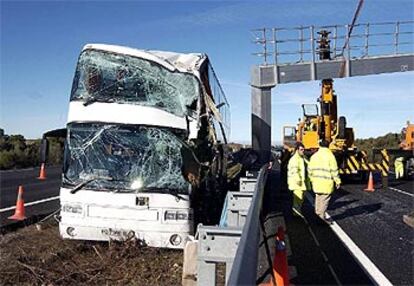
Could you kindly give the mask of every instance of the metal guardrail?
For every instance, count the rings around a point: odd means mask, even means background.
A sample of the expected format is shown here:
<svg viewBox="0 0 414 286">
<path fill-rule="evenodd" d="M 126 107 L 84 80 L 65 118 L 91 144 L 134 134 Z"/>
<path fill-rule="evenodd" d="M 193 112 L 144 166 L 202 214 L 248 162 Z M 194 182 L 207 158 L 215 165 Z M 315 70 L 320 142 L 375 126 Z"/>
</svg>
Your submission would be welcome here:
<svg viewBox="0 0 414 286">
<path fill-rule="evenodd" d="M 254 177 L 245 177 L 240 179 L 240 191 L 236 192 L 228 192 L 223 209 L 219 226 L 209 226 L 199 225 L 197 229 L 198 244 L 197 251 L 197 285 L 215 285 L 224 278 L 226 282 L 229 278 L 237 248 L 238 247 L 242 231 L 251 203 L 253 197 L 257 179 Z"/>
<path fill-rule="evenodd" d="M 230 274 L 230 276 L 227 281 L 227 285 L 255 285 L 256 281 L 259 243 L 260 233 L 260 220 L 264 190 L 267 178 L 267 171 L 269 164 L 265 164 L 261 169 L 258 176 L 253 197 L 239 243 Z"/>
<path fill-rule="evenodd" d="M 227 207 L 226 211 L 227 215 L 226 225 L 232 227 L 238 227 L 242 228 L 244 226 L 254 193 L 252 192 L 230 192 L 229 194 Z"/>
<path fill-rule="evenodd" d="M 242 230 L 239 228 L 220 228 L 216 226 L 204 226 L 202 225 L 198 227 L 199 240 L 197 254 L 198 252 L 197 263 L 197 285 L 215 285 L 220 278 L 217 274 L 219 270 L 220 264 L 224 264 L 225 268 L 223 275 L 226 281 L 228 280 L 230 271 L 232 268 L 234 258 L 239 242 Z"/>
<path fill-rule="evenodd" d="M 252 30 L 253 39 L 253 43 L 259 46 L 260 50 L 252 54 L 263 58 L 265 65 L 271 64 L 275 65 L 292 63 L 313 62 L 311 63 L 320 61 L 318 55 L 323 51 L 317 47 L 321 39 L 319 31 L 324 30 L 329 32 L 330 53 L 333 59 L 340 59 L 363 58 L 382 55 L 412 53 L 414 45 L 414 21 L 398 21 L 394 22 L 366 23 L 357 24 L 353 26 L 353 33 L 348 37 L 351 25 L 307 26 L 302 26 L 290 28 L 264 28 Z"/>
</svg>

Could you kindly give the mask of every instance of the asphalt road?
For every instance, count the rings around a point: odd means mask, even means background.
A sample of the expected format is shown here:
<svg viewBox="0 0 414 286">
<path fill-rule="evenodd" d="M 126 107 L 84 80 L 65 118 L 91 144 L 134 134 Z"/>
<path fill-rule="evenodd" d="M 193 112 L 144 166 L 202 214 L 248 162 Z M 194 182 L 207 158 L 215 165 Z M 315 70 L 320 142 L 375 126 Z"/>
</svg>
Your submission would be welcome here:
<svg viewBox="0 0 414 286">
<path fill-rule="evenodd" d="M 292 196 L 279 176 L 284 176 L 273 170 L 269 177 L 263 201 L 263 212 L 262 235 L 259 248 L 258 283 L 270 282 L 275 242 L 274 238 L 276 234 L 281 212 L 285 220 L 286 234 L 288 246 L 287 251 L 290 276 L 290 283 L 297 285 L 371 285 L 372 282 L 338 237 L 326 224 L 322 224 L 313 217 L 313 208 L 307 200 L 303 209 L 307 220 L 297 217 L 293 217 L 291 213 L 291 206 Z"/>
<path fill-rule="evenodd" d="M 7 208 L 15 206 L 17 196 L 17 192 L 19 185 L 22 185 L 24 189 L 24 194 L 23 196 L 25 203 L 33 202 L 57 196 L 59 195 L 59 190 L 61 182 L 61 166 L 48 166 L 46 169 L 47 180 L 38 180 L 39 168 L 34 168 L 17 170 L 1 171 L 0 174 L 0 227 L 13 223 L 13 221 L 7 219 L 7 217 L 13 214 L 15 210 L 1 211 Z M 59 201 L 57 200 L 25 207 L 27 217 L 49 213 L 55 211 L 59 206 Z"/>
<path fill-rule="evenodd" d="M 376 192 L 367 192 L 363 191 L 366 186 L 356 183 L 349 183 L 344 185 L 341 190 L 335 193 L 329 207 L 328 212 L 331 216 L 347 234 L 386 277 L 393 285 L 414 285 L 413 263 L 414 257 L 414 244 L 413 240 L 414 234 L 414 229 L 405 224 L 402 220 L 402 216 L 414 210 L 414 181 L 397 181 L 391 178 L 387 189 L 382 189 L 380 184 L 376 184 Z"/>
<path fill-rule="evenodd" d="M 376 178 L 376 192 L 365 192 L 366 184 L 347 181 L 340 190 L 334 193 L 328 212 L 336 223 L 362 252 L 389 281 L 393 285 L 414 285 L 413 263 L 414 259 L 414 229 L 405 224 L 402 220 L 402 216 L 414 210 L 414 181 L 397 181 L 391 177 L 388 189 L 381 189 L 381 178 Z M 291 282 L 298 285 L 310 284 L 317 285 L 372 285 L 373 283 L 356 257 L 343 242 L 343 238 L 332 227 L 320 222 L 314 214 L 314 205 L 306 198 L 302 211 L 306 219 L 292 216 L 289 204 L 291 200 L 291 192 L 286 191 L 284 186 L 278 197 L 277 203 L 282 205 L 278 210 L 283 210 L 286 221 L 287 233 L 292 254 L 288 257 L 289 267 L 295 269 L 295 274 L 291 278 Z"/>
</svg>

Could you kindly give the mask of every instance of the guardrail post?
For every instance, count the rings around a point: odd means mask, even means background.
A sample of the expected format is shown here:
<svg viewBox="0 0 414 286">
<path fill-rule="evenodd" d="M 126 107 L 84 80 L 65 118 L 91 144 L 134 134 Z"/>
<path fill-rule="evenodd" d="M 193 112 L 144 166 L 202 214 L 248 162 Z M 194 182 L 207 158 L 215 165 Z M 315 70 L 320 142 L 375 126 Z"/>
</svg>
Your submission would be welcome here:
<svg viewBox="0 0 414 286">
<path fill-rule="evenodd" d="M 315 47 L 314 30 L 314 26 L 310 26 L 310 35 L 311 53 L 312 53 L 311 58 L 310 70 L 311 76 L 311 80 L 315 80 L 316 78 L 316 72 L 315 55 L 316 52 Z"/>
<path fill-rule="evenodd" d="M 229 200 L 227 206 L 227 226 L 232 227 L 237 227 L 242 228 L 245 222 L 249 207 L 250 207 L 253 195 L 253 192 L 229 192 Z"/>
<path fill-rule="evenodd" d="M 394 42 L 395 46 L 395 54 L 398 54 L 399 50 L 399 36 L 400 24 L 401 23 L 397 22 L 395 28 L 395 39 L 394 37 L 395 44 Z"/>
<path fill-rule="evenodd" d="M 215 226 L 207 226 L 199 225 L 198 230 L 199 243 L 198 246 L 197 270 L 198 276 L 197 281 L 197 285 L 201 285 L 206 286 L 215 285 L 219 277 L 216 276 L 217 272 L 217 263 L 225 263 L 226 270 L 225 281 L 227 282 L 229 275 L 230 270 L 231 272 L 234 257 L 237 249 L 242 231 L 238 228 L 222 228 Z"/>
<path fill-rule="evenodd" d="M 254 192 L 255 186 L 257 182 L 257 178 L 251 177 L 241 177 L 239 183 L 239 188 L 240 192 Z"/>
</svg>

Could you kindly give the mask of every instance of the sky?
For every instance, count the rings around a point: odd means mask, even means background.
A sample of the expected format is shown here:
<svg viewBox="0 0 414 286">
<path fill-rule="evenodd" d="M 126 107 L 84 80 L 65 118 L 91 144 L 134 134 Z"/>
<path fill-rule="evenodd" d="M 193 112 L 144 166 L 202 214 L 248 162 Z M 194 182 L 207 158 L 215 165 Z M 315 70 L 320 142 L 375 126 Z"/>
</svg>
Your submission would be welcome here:
<svg viewBox="0 0 414 286">
<path fill-rule="evenodd" d="M 66 122 L 70 92 L 77 59 L 82 48 L 87 43 L 101 43 L 121 45 L 141 49 L 150 49 L 180 52 L 200 52 L 208 54 L 220 82 L 231 106 L 231 141 L 249 143 L 251 139 L 251 92 L 249 84 L 251 66 L 262 63 L 263 59 L 253 55 L 258 49 L 252 42 L 251 29 L 266 27 L 290 27 L 302 25 L 325 25 L 350 23 L 358 1 L 327 1 L 277 1 L 136 1 L 132 2 L 112 1 L 0 1 L 0 63 L 0 127 L 4 129 L 6 134 L 22 134 L 27 138 L 40 138 L 43 132 L 65 126 Z M 339 115 L 346 116 L 348 126 L 353 127 L 357 138 L 375 137 L 391 132 L 399 132 L 408 119 L 414 123 L 414 72 L 335 79 L 334 87 L 338 96 Z M 294 125 L 302 114 L 301 103 L 315 103 L 320 93 L 320 81 L 279 85 L 272 89 L 272 141 L 280 141 L 282 125 Z M 382 22 L 414 19 L 414 1 L 366 0 L 357 22 Z"/>
</svg>

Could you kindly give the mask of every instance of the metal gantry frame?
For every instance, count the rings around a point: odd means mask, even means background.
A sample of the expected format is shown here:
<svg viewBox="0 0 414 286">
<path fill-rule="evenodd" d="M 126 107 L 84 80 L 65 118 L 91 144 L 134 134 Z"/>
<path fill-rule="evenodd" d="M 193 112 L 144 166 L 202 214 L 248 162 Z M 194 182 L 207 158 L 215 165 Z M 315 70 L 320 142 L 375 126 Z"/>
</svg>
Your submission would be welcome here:
<svg viewBox="0 0 414 286">
<path fill-rule="evenodd" d="M 278 84 L 341 77 L 397 72 L 412 71 L 414 62 L 412 31 L 401 30 L 402 26 L 409 25 L 413 28 L 413 20 L 404 22 L 364 24 L 354 25 L 364 29 L 364 35 L 358 34 L 348 37 L 349 25 L 340 25 L 318 27 L 314 26 L 292 28 L 297 32 L 298 39 L 289 38 L 283 39 L 279 34 L 290 29 L 278 28 L 255 30 L 263 37 L 256 37 L 255 43 L 260 45 L 263 50 L 255 54 L 264 58 L 264 63 L 253 67 L 251 74 L 252 100 L 252 144 L 254 149 L 259 151 L 262 162 L 268 162 L 271 151 L 271 89 Z M 225 264 L 225 280 L 227 285 L 256 284 L 256 276 L 260 227 L 259 223 L 262 210 L 263 195 L 267 174 L 268 165 L 266 163 L 261 169 L 257 178 L 244 178 L 240 184 L 240 192 L 230 192 L 227 197 L 224 211 L 226 226 L 198 226 L 198 233 L 199 240 L 198 249 L 198 285 L 215 285 L 217 281 L 218 262 Z M 332 34 L 331 59 L 323 60 L 319 59 L 319 53 L 323 52 L 317 44 L 320 39 L 315 35 L 319 29 L 329 30 Z M 394 26 L 394 32 L 382 32 L 374 33 L 372 26 Z M 392 40 L 384 44 L 376 42 L 374 38 L 380 36 L 391 36 Z M 284 43 L 288 43 L 290 51 L 282 51 L 279 46 Z M 361 38 L 364 44 L 356 44 L 352 38 Z M 384 53 L 383 47 L 392 47 L 392 52 Z M 364 52 L 358 57 L 352 53 L 359 50 Z M 299 49 L 294 51 L 292 44 L 298 44 Z M 404 39 L 408 34 L 410 38 L 410 45 Z M 401 47 L 408 45 L 408 50 Z M 377 54 L 375 48 L 380 48 Z M 340 73 L 344 66 L 344 72 Z"/>
<path fill-rule="evenodd" d="M 252 54 L 264 58 L 261 64 L 252 67 L 251 74 L 252 120 L 252 147 L 260 153 L 262 162 L 266 162 L 269 158 L 271 146 L 271 89 L 278 84 L 306 81 L 358 76 L 386 73 L 414 71 L 414 21 L 397 21 L 393 22 L 369 23 L 357 24 L 353 26 L 354 33 L 349 35 L 351 25 L 304 26 L 289 28 L 265 28 L 252 30 L 253 42 L 259 47 L 259 51 Z M 320 55 L 325 51 L 319 45 L 321 38 L 319 33 L 323 30 L 329 32 L 329 59 L 321 59 Z"/>
<path fill-rule="evenodd" d="M 262 50 L 252 54 L 263 58 L 265 65 L 277 65 L 285 63 L 291 64 L 309 61 L 316 62 L 319 50 L 316 44 L 318 40 L 317 31 L 325 30 L 330 33 L 332 59 L 355 58 L 362 58 L 383 55 L 394 55 L 408 53 L 412 51 L 413 39 L 413 29 L 414 21 L 399 21 L 395 22 L 363 23 L 354 25 L 355 33 L 349 36 L 350 25 L 303 26 L 288 28 L 264 28 L 252 30 L 253 39 L 253 43 L 259 46 Z M 361 52 L 357 56 L 355 52 Z"/>
</svg>

